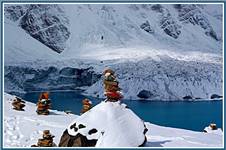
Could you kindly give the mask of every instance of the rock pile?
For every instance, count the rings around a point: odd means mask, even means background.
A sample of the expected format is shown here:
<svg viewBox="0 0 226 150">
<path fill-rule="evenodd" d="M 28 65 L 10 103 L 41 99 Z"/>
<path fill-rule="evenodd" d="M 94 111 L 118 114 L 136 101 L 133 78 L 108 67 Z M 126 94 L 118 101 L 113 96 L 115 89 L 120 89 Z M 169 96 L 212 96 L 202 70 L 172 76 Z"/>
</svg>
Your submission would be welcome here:
<svg viewBox="0 0 226 150">
<path fill-rule="evenodd" d="M 25 101 L 24 101 L 18 97 L 16 97 L 13 101 L 12 103 L 13 109 L 20 111 L 24 111 L 24 109 L 23 109 L 25 106 Z"/>
<path fill-rule="evenodd" d="M 91 109 L 92 105 L 92 103 L 89 99 L 85 99 L 82 101 L 83 107 L 81 111 L 81 115 L 82 114 L 86 112 Z"/>
<path fill-rule="evenodd" d="M 55 147 L 56 145 L 53 141 L 53 139 L 55 136 L 49 133 L 51 132 L 48 130 L 44 130 L 43 133 L 43 138 L 42 139 L 38 139 L 38 141 L 37 145 L 32 145 L 32 147 Z"/>
<path fill-rule="evenodd" d="M 106 69 L 103 74 L 104 74 L 104 85 L 105 93 L 104 93 L 107 97 L 107 101 L 114 102 L 115 102 L 119 100 L 123 97 L 120 91 L 121 90 L 119 86 L 119 82 L 116 79 L 115 73 L 114 71 L 110 69 Z"/>
<path fill-rule="evenodd" d="M 49 93 L 47 92 L 45 92 L 41 94 L 39 99 L 37 103 L 37 109 L 36 111 L 38 115 L 49 115 L 49 110 L 51 107 L 51 100 L 49 98 Z"/>
</svg>

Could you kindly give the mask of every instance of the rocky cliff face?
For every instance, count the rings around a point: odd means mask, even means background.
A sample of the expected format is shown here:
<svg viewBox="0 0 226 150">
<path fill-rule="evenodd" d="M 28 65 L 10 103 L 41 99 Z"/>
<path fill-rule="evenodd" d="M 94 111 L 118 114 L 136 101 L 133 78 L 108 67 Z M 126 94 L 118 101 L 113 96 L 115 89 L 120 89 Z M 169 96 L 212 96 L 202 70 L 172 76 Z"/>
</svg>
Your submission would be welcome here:
<svg viewBox="0 0 226 150">
<path fill-rule="evenodd" d="M 121 39 L 127 34 L 129 35 L 132 30 L 140 28 L 149 33 L 160 33 L 161 29 L 164 32 L 166 37 L 169 36 L 177 40 L 184 31 L 184 25 L 187 24 L 198 25 L 203 29 L 206 35 L 218 41 L 222 39 L 220 34 L 216 32 L 212 25 L 213 23 L 209 19 L 204 10 L 205 5 L 185 4 L 164 5 L 162 4 L 145 4 L 137 5 L 137 4 L 125 6 L 125 9 L 129 9 L 133 13 L 140 15 L 138 19 L 136 20 L 123 12 L 119 12 L 117 7 L 110 5 L 102 5 L 98 6 L 86 5 L 82 5 L 74 8 L 74 11 L 68 12 L 66 11 L 67 7 L 62 7 L 62 5 L 51 4 L 28 4 L 26 5 L 5 5 L 4 10 L 5 17 L 15 22 L 31 36 L 55 51 L 60 53 L 66 49 L 68 39 L 74 34 L 82 34 L 78 32 L 73 34 L 70 28 L 71 22 L 79 22 L 81 18 L 70 18 L 69 15 L 81 15 L 85 11 L 94 15 L 97 15 L 101 25 L 107 25 L 107 27 L 111 27 L 111 32 L 113 31 L 116 36 Z M 105 32 L 103 26 L 97 33 L 93 32 L 93 34 L 100 34 Z M 87 28 L 93 26 L 95 30 L 96 24 L 89 24 L 89 21 L 84 21 L 87 22 Z M 132 29 L 124 31 L 123 26 L 125 26 L 120 24 L 124 22 L 127 27 Z M 123 34 L 118 35 L 116 30 L 121 30 Z M 81 29 L 77 25 L 72 28 L 76 28 Z M 89 16 L 85 16 L 81 19 L 85 19 Z M 79 45 L 79 41 L 77 41 L 76 45 Z M 115 35 L 111 35 L 111 39 Z M 86 30 L 90 32 L 88 28 Z M 192 31 L 192 28 L 188 29 Z M 85 37 L 81 37 L 82 40 Z"/>
<path fill-rule="evenodd" d="M 168 9 L 159 4 L 155 4 L 157 5 L 153 5 L 152 4 L 151 9 L 159 14 L 159 25 L 162 30 L 168 35 L 176 39 L 177 39 L 181 32 L 180 29 L 181 27 L 177 24 L 175 20 L 172 16 Z"/>
<path fill-rule="evenodd" d="M 68 67 L 65 67 L 61 69 L 57 69 L 56 67 L 48 67 L 45 69 L 40 69 L 28 68 L 13 66 L 9 66 L 5 67 L 5 91 L 15 91 L 20 90 L 26 92 L 36 91 L 51 90 L 74 90 L 80 88 L 78 87 L 86 86 L 90 86 L 96 82 L 100 79 L 101 75 L 96 73 L 91 69 L 93 68 L 80 69 Z"/>
<path fill-rule="evenodd" d="M 205 30 L 205 33 L 206 35 L 211 37 L 216 40 L 220 40 L 219 39 L 217 36 L 217 35 L 213 29 L 209 21 L 204 15 L 201 11 L 198 5 L 192 4 L 193 5 L 179 4 L 175 4 L 174 6 L 178 11 L 178 17 L 179 21 L 183 22 L 184 23 L 190 23 L 194 25 L 198 25 Z"/>
<path fill-rule="evenodd" d="M 59 6 L 60 5 L 33 4 L 29 5 L 13 5 L 7 6 L 6 4 L 5 11 L 5 17 L 13 21 L 18 21 L 19 23 L 18 25 L 28 33 L 28 34 L 58 53 L 62 52 L 66 47 L 66 43 L 70 36 L 70 32 L 68 28 L 69 24 L 69 21 L 64 12 Z"/>
</svg>

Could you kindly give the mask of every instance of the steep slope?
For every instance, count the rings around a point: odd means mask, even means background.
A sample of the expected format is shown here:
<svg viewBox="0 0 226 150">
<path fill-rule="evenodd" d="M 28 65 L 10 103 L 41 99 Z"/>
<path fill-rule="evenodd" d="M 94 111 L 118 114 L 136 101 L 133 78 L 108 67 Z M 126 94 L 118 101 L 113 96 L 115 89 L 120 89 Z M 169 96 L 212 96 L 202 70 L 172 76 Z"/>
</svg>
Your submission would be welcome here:
<svg viewBox="0 0 226 150">
<path fill-rule="evenodd" d="M 64 15 L 64 13 L 62 9 L 57 5 L 51 4 L 53 5 L 45 4 L 35 4 L 19 5 L 13 6 L 15 5 L 6 4 L 5 11 L 5 17 L 15 22 L 15 21 L 19 22 L 18 25 L 23 29 L 31 36 L 58 53 L 62 52 L 65 48 L 66 46 L 66 42 L 70 35 L 70 32 L 69 32 L 67 27 L 69 22 L 67 18 Z"/>
<path fill-rule="evenodd" d="M 181 49 L 188 51 L 192 50 L 218 52 L 222 51 L 221 44 L 222 30 L 218 27 L 222 27 L 222 20 L 216 17 L 216 13 L 212 16 L 206 11 L 210 8 L 215 9 L 219 9 L 221 5 L 212 5 L 205 9 L 206 5 L 197 5 L 179 4 L 171 5 L 149 4 L 113 5 L 109 4 L 89 5 L 78 5 L 73 5 L 5 5 L 5 17 L 17 24 L 29 34 L 33 37 L 54 50 L 58 52 L 67 51 L 67 57 L 74 52 L 80 52 L 83 48 L 87 53 L 89 45 L 94 48 L 121 47 L 143 45 L 151 46 L 151 48 L 159 48 L 173 46 L 174 50 Z M 142 26 L 145 22 L 149 22 L 149 27 L 153 32 L 147 32 Z M 60 44 L 63 48 L 58 48 Z"/>
<path fill-rule="evenodd" d="M 5 57 L 4 62 L 6 65 L 12 63 L 17 63 L 23 61 L 30 61 L 28 62 L 46 60 L 44 61 L 53 60 L 57 60 L 58 56 L 58 54 L 56 54 L 50 49 L 38 41 L 31 37 L 23 30 L 8 20 L 5 20 L 4 27 L 4 59 Z"/>
<path fill-rule="evenodd" d="M 222 72 L 222 66 L 223 62 L 222 53 L 222 4 L 215 5 L 163 4 L 94 4 L 56 5 L 48 6 L 40 5 L 36 6 L 32 5 L 15 5 L 5 5 L 5 18 L 4 22 L 5 40 L 5 66 L 11 66 L 12 71 L 17 67 L 26 66 L 32 70 L 37 70 L 43 68 L 55 67 L 59 70 L 66 67 L 81 69 L 86 69 L 92 67 L 95 74 L 99 76 L 105 67 L 110 67 L 120 72 L 120 81 L 126 99 L 138 99 L 137 95 L 143 90 L 149 91 L 151 96 L 147 99 L 160 99 L 169 100 L 182 99 L 187 96 L 195 98 L 209 99 L 213 94 L 222 95 L 222 85 L 223 81 Z M 29 91 L 25 83 L 34 77 L 28 75 L 24 78 L 23 82 L 18 84 L 17 80 L 25 76 L 23 72 L 18 72 L 17 79 L 13 79 L 5 73 L 6 83 L 5 91 L 9 91 L 18 90 L 22 92 Z M 103 97 L 101 87 L 101 82 L 96 77 L 90 86 L 86 88 L 86 92 L 91 95 Z M 35 88 L 40 89 L 39 85 L 46 85 L 50 91 L 54 88 L 43 80 L 39 80 L 39 82 L 30 82 Z M 67 79 L 67 81 L 71 81 L 71 85 L 65 87 L 70 89 L 75 89 L 77 80 Z M 60 25 L 64 25 L 67 29 L 59 30 L 60 34 L 56 31 Z M 54 49 L 59 46 L 55 43 L 64 46 L 58 50 Z M 40 34 L 42 40 L 33 34 Z M 37 32 L 30 31 L 30 27 L 34 28 Z M 47 29 L 54 27 L 53 33 Z M 28 22 L 36 17 L 36 21 Z M 65 89 L 63 86 L 59 86 L 59 89 Z M 60 51 L 60 54 L 53 51 Z M 87 86 L 85 83 L 80 86 Z M 37 41 L 41 41 L 45 46 Z M 30 91 L 35 89 L 31 87 Z M 54 77 L 49 74 L 50 78 Z"/>
</svg>

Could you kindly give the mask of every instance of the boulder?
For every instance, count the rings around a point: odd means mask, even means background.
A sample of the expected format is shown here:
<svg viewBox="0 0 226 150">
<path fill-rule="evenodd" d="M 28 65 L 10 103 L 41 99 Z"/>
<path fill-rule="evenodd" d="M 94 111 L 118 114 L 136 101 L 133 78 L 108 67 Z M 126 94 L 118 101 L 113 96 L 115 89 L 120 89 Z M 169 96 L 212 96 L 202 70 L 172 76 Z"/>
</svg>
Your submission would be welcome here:
<svg viewBox="0 0 226 150">
<path fill-rule="evenodd" d="M 58 146 L 61 147 L 91 147 L 95 146 L 97 141 L 96 139 L 90 140 L 87 139 L 86 136 L 81 135 L 83 134 L 78 134 L 75 136 L 73 136 L 69 134 L 67 129 L 66 129 L 61 137 L 60 142 Z"/>
<path fill-rule="evenodd" d="M 64 132 L 60 140 L 59 147 L 91 147 L 89 146 L 96 147 L 134 147 L 143 146 L 146 141 L 146 135 L 147 129 L 144 124 L 144 123 L 139 117 L 134 114 L 132 110 L 128 109 L 125 104 L 120 104 L 120 102 L 104 102 L 104 101 L 97 105 L 87 112 L 76 118 L 68 127 Z"/>
</svg>

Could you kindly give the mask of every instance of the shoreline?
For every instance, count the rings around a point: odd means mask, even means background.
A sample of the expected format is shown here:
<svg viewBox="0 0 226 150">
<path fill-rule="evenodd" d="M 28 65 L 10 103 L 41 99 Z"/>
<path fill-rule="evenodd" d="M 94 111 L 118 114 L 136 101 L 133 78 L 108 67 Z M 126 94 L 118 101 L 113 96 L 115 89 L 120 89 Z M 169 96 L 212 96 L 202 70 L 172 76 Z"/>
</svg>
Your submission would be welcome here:
<svg viewBox="0 0 226 150">
<path fill-rule="evenodd" d="M 200 102 L 207 101 L 211 102 L 218 101 L 222 101 L 223 103 L 223 98 L 207 99 L 202 98 L 198 99 L 185 99 L 187 100 L 181 99 L 176 100 L 168 99 L 163 100 L 161 99 L 162 100 L 154 99 L 122 99 L 122 101 L 133 101 L 148 102 L 146 101 L 151 102 Z M 72 92 L 77 93 L 84 96 L 91 97 L 95 99 L 97 99 L 102 100 L 106 98 L 102 97 L 104 98 L 96 97 L 92 96 L 94 95 L 89 95 L 86 93 L 83 92 L 86 90 L 82 89 L 79 89 L 79 88 L 75 90 L 49 90 L 50 93 L 55 93 L 62 92 L 67 93 L 68 91 L 68 93 Z M 28 92 L 14 91 L 5 91 L 3 92 L 9 93 L 15 95 L 21 95 L 19 96 L 31 93 L 39 93 L 44 92 L 44 90 L 42 91 L 32 91 Z"/>
</svg>

